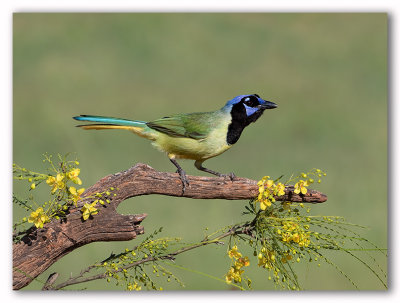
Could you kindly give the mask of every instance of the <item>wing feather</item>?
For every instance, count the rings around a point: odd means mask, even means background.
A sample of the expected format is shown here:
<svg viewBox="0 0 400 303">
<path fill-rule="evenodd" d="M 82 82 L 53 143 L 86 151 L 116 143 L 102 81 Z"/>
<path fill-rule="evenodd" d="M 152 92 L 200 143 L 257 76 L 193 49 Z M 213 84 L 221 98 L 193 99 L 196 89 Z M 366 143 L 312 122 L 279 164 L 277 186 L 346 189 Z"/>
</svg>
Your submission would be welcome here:
<svg viewBox="0 0 400 303">
<path fill-rule="evenodd" d="M 193 139 L 200 140 L 206 138 L 212 128 L 212 113 L 191 113 L 193 114 L 177 115 L 163 118 L 149 122 L 147 122 L 147 126 L 153 129 L 173 137 L 191 138 Z"/>
</svg>

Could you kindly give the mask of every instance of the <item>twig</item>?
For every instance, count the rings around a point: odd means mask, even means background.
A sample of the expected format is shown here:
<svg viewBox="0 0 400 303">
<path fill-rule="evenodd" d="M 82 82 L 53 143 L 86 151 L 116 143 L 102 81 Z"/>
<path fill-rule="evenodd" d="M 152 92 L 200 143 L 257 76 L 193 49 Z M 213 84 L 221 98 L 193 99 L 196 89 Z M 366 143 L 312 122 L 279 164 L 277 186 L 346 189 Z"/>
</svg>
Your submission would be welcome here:
<svg viewBox="0 0 400 303">
<path fill-rule="evenodd" d="M 156 257 L 152 256 L 145 258 L 114 270 L 114 274 L 115 273 L 121 272 L 145 263 L 152 262 L 159 260 L 175 260 L 175 257 L 178 255 L 197 248 L 208 245 L 213 244 L 224 244 L 220 240 L 229 236 L 236 234 L 243 234 L 247 233 L 249 228 L 248 223 L 238 226 L 234 226 L 224 233 L 209 240 L 203 239 L 200 243 L 184 247 L 170 253 Z M 72 285 L 83 283 L 95 280 L 107 278 L 107 274 L 103 273 L 83 278 L 83 273 L 90 272 L 91 269 L 99 267 L 97 265 L 93 265 L 83 270 L 79 275 L 70 278 L 64 282 L 46 289 L 59 290 Z"/>
</svg>

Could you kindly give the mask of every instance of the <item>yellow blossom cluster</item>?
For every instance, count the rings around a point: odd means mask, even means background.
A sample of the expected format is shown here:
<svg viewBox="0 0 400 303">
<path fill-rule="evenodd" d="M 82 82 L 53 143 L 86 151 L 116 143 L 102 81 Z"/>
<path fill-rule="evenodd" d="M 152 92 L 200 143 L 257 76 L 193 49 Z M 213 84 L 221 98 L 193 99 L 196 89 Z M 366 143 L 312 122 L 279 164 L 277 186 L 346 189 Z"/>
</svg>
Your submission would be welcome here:
<svg viewBox="0 0 400 303">
<path fill-rule="evenodd" d="M 27 180 L 30 184 L 30 191 L 35 190 L 42 182 L 48 185 L 52 196 L 50 200 L 41 204 L 35 202 L 35 208 L 29 207 L 25 205 L 25 202 L 15 197 L 14 199 L 31 211 L 28 218 L 23 218 L 23 223 L 27 222 L 34 223 L 37 228 L 43 228 L 44 224 L 48 223 L 54 218 L 58 220 L 62 217 L 66 216 L 66 212 L 73 202 L 76 206 L 77 204 L 81 197 L 85 189 L 81 188 L 79 189 L 69 185 L 72 183 L 81 185 L 82 181 L 79 177 L 80 169 L 76 167 L 80 163 L 77 161 L 66 161 L 66 155 L 63 159 L 59 154 L 60 163 L 56 166 L 53 162 L 52 157 L 45 154 L 45 160 L 42 162 L 48 162 L 53 173 L 47 173 L 45 174 L 32 171 L 21 167 L 16 164 L 13 164 L 13 169 L 14 179 L 23 180 Z M 34 201 L 33 195 L 31 195 L 30 200 Z"/>
<path fill-rule="evenodd" d="M 64 174 L 63 173 L 59 173 L 58 172 L 56 176 L 49 175 L 46 181 L 46 183 L 52 188 L 50 192 L 54 193 L 58 190 L 62 190 L 66 188 L 66 184 L 68 180 L 70 180 L 76 184 L 81 185 L 82 183 L 81 179 L 78 177 L 80 173 L 80 169 L 78 168 L 73 168 L 73 169 L 69 171 Z M 75 198 L 74 202 L 76 200 L 76 196 L 75 194 Z M 76 193 L 76 188 L 75 191 Z"/>
<path fill-rule="evenodd" d="M 61 190 L 65 188 L 64 175 L 59 173 L 54 177 L 55 176 L 49 176 L 46 181 L 47 184 L 52 188 L 51 193 L 57 192 L 55 191 L 59 189 Z"/>
<path fill-rule="evenodd" d="M 302 173 L 297 177 L 289 181 L 295 180 L 301 177 L 302 179 L 299 180 L 294 186 L 294 193 L 299 194 L 303 194 L 303 195 L 307 193 L 307 188 L 310 184 L 314 183 L 314 179 L 311 177 L 315 177 L 318 178 L 317 183 L 321 183 L 321 177 L 326 175 L 327 174 L 319 169 L 314 169 L 307 173 Z"/>
<path fill-rule="evenodd" d="M 261 267 L 265 268 L 270 269 L 275 267 L 274 264 L 276 261 L 276 254 L 275 252 L 264 247 L 262 247 L 261 251 L 258 255 L 258 266 Z"/>
<path fill-rule="evenodd" d="M 264 176 L 257 184 L 259 188 L 259 194 L 256 201 L 260 202 L 260 208 L 261 210 L 265 210 L 266 208 L 271 206 L 272 202 L 275 202 L 275 196 L 283 196 L 285 193 L 285 185 L 281 183 L 276 183 L 268 176 Z"/>
<path fill-rule="evenodd" d="M 307 227 L 307 226 L 302 227 L 302 226 L 295 222 L 291 221 L 283 221 L 282 224 L 282 230 L 278 229 L 277 233 L 281 235 L 281 240 L 284 242 L 288 243 L 293 242 L 297 243 L 300 247 L 308 247 L 310 243 L 310 232 L 306 231 Z"/>
<path fill-rule="evenodd" d="M 238 250 L 237 246 L 235 246 L 237 245 L 233 246 L 231 250 L 228 251 L 228 256 L 232 259 L 237 259 L 241 257 L 242 257 L 242 255 Z"/>
<path fill-rule="evenodd" d="M 78 189 L 72 186 L 68 188 L 66 183 L 70 180 L 76 184 L 81 185 L 82 183 L 81 179 L 78 177 L 80 173 L 80 168 L 74 168 L 69 171 L 65 173 L 59 173 L 55 176 L 48 176 L 46 183 L 52 188 L 50 193 L 54 194 L 58 190 L 62 190 L 66 189 L 69 194 L 71 200 L 76 204 L 81 198 L 81 196 L 85 189 L 84 188 Z"/>
<path fill-rule="evenodd" d="M 34 223 L 37 228 L 43 228 L 43 225 L 49 221 L 50 220 L 48 216 L 44 213 L 44 211 L 42 207 L 39 207 L 37 210 L 31 213 L 29 219 L 28 217 L 28 222 L 30 223 Z"/>
<path fill-rule="evenodd" d="M 242 255 L 238 250 L 237 246 L 235 245 L 232 249 L 228 251 L 228 256 L 235 261 L 234 262 L 233 266 L 232 264 L 227 274 L 225 275 L 226 281 L 229 285 L 232 281 L 236 283 L 241 283 L 242 279 L 242 275 L 244 271 L 242 268 L 250 265 L 250 262 L 248 256 L 242 257 Z"/>
</svg>

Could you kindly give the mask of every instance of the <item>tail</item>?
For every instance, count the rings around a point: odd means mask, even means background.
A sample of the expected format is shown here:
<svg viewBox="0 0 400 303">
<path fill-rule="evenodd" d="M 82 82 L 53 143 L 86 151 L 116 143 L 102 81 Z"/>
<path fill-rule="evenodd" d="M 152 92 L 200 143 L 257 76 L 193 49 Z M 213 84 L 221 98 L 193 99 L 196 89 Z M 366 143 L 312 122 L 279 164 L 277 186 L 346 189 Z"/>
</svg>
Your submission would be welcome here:
<svg viewBox="0 0 400 303">
<path fill-rule="evenodd" d="M 151 130 L 146 124 L 146 122 L 142 121 L 137 121 L 117 118 L 109 117 L 98 116 L 86 115 L 81 115 L 72 118 L 79 121 L 98 122 L 94 124 L 76 125 L 79 127 L 87 130 L 91 130 L 96 129 L 94 130 L 113 129 L 122 129 L 129 130 L 140 136 L 145 137 L 151 139 L 151 135 L 147 132 Z"/>
</svg>

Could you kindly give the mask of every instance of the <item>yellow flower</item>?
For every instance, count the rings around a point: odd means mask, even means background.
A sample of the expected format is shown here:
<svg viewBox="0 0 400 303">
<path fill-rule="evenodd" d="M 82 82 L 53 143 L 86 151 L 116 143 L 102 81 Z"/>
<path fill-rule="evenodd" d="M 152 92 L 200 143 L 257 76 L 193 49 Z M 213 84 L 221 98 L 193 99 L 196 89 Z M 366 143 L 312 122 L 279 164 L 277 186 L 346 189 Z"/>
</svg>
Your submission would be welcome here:
<svg viewBox="0 0 400 303">
<path fill-rule="evenodd" d="M 233 280 L 234 268 L 230 268 L 230 269 L 226 275 L 225 276 L 226 283 L 230 284 L 232 281 Z"/>
<path fill-rule="evenodd" d="M 259 192 L 258 196 L 257 201 L 260 202 L 260 208 L 261 210 L 265 210 L 266 208 L 271 206 L 272 202 L 275 202 L 275 197 L 273 196 L 280 196 L 285 194 L 284 190 L 285 186 L 281 183 L 275 184 L 273 180 L 269 179 L 269 176 L 264 176 L 257 184 L 259 187 Z"/>
<path fill-rule="evenodd" d="M 271 177 L 269 176 L 265 176 L 259 181 L 258 181 L 257 185 L 260 187 L 264 187 L 265 181 L 266 181 Z"/>
<path fill-rule="evenodd" d="M 240 283 L 242 279 L 242 277 L 241 276 L 244 271 L 239 269 L 240 270 L 237 270 L 233 267 L 232 266 L 228 272 L 225 277 L 228 284 L 232 282 L 232 280 L 236 283 Z"/>
<path fill-rule="evenodd" d="M 77 201 L 81 199 L 81 197 L 80 197 L 82 193 L 83 193 L 85 189 L 83 188 L 82 188 L 78 190 L 77 191 L 75 187 L 70 187 L 69 189 L 71 196 L 71 198 L 76 205 Z"/>
<path fill-rule="evenodd" d="M 240 258 L 241 256 L 242 258 L 242 254 L 238 251 L 237 245 L 233 246 L 231 250 L 228 251 L 228 254 L 231 259 L 235 258 L 236 259 Z"/>
<path fill-rule="evenodd" d="M 263 210 L 264 210 L 272 204 L 270 200 L 266 199 L 262 199 L 261 201 L 260 199 L 260 209 Z"/>
<path fill-rule="evenodd" d="M 30 223 L 34 223 L 37 228 L 43 228 L 44 223 L 48 222 L 49 221 L 49 217 L 43 212 L 43 208 L 41 207 L 40 206 L 37 210 L 31 213 L 29 219 L 28 217 L 28 222 Z"/>
<path fill-rule="evenodd" d="M 241 283 L 242 279 L 241 275 L 243 274 L 244 270 L 240 270 L 236 271 L 233 277 L 235 282 L 237 283 Z"/>
<path fill-rule="evenodd" d="M 302 233 L 300 236 L 300 238 L 298 244 L 301 247 L 308 247 L 310 243 L 309 234 L 305 233 Z"/>
<path fill-rule="evenodd" d="M 232 259 L 236 259 L 236 260 L 228 272 L 225 276 L 226 281 L 229 285 L 233 280 L 235 283 L 239 283 L 243 280 L 241 276 L 244 271 L 240 269 L 243 267 L 251 265 L 250 264 L 249 258 L 247 256 L 243 257 L 242 258 L 242 254 L 238 252 L 238 248 L 235 244 L 228 252 L 229 257 Z"/>
<path fill-rule="evenodd" d="M 258 266 L 261 267 L 265 266 L 267 262 L 266 256 L 265 258 L 261 253 L 258 256 Z"/>
<path fill-rule="evenodd" d="M 36 184 L 34 183 L 32 183 L 30 187 L 32 190 L 36 188 Z"/>
<path fill-rule="evenodd" d="M 296 183 L 294 187 L 295 187 L 294 193 L 299 194 L 301 192 L 302 194 L 306 194 L 307 192 L 307 188 L 305 187 L 309 186 L 309 183 L 307 181 L 301 180 L 300 181 Z"/>
<path fill-rule="evenodd" d="M 300 239 L 300 237 L 298 233 L 294 233 L 291 238 L 291 240 L 297 243 L 299 243 Z"/>
<path fill-rule="evenodd" d="M 50 192 L 54 193 L 57 189 L 63 189 L 65 186 L 64 180 L 63 182 L 64 176 L 61 174 L 57 174 L 56 177 L 50 175 L 46 181 L 47 184 L 52 187 L 52 191 Z"/>
<path fill-rule="evenodd" d="M 250 262 L 248 257 L 246 255 L 244 258 L 242 257 L 238 259 L 235 263 L 235 268 L 237 264 L 237 266 L 240 266 L 240 268 L 244 266 L 245 267 L 250 265 Z"/>
<path fill-rule="evenodd" d="M 281 196 L 285 194 L 285 185 L 281 183 L 279 183 L 276 185 L 277 195 L 280 196 Z"/>
<path fill-rule="evenodd" d="M 267 180 L 266 184 L 265 184 L 267 188 L 271 188 L 271 187 L 274 183 L 274 181 L 272 180 Z"/>
<path fill-rule="evenodd" d="M 250 264 L 250 262 L 249 257 L 245 257 L 243 258 L 239 258 L 235 263 L 235 267 L 236 269 L 240 269 L 244 266 L 249 266 Z"/>
<path fill-rule="evenodd" d="M 299 225 L 295 222 L 291 221 L 285 221 L 281 224 L 283 224 L 283 229 L 287 230 L 288 231 L 294 231 L 299 229 Z"/>
<path fill-rule="evenodd" d="M 260 251 L 262 252 L 258 254 L 258 266 L 261 267 L 267 268 L 271 268 L 275 265 L 272 264 L 274 263 L 276 259 L 274 251 L 267 250 L 264 248 Z"/>
<path fill-rule="evenodd" d="M 67 177 L 71 180 L 76 184 L 81 185 L 82 183 L 81 179 L 77 176 L 80 174 L 80 169 L 78 168 L 76 168 L 72 170 L 67 173 Z"/>
<path fill-rule="evenodd" d="M 90 204 L 89 203 L 85 203 L 81 210 L 82 214 L 83 220 L 87 220 L 91 214 L 92 215 L 93 215 L 98 213 L 98 209 L 95 206 L 97 202 L 97 201 L 94 202 Z"/>
<path fill-rule="evenodd" d="M 285 242 L 290 242 L 291 240 L 291 234 L 289 233 L 283 233 L 282 236 L 282 241 Z"/>
</svg>

